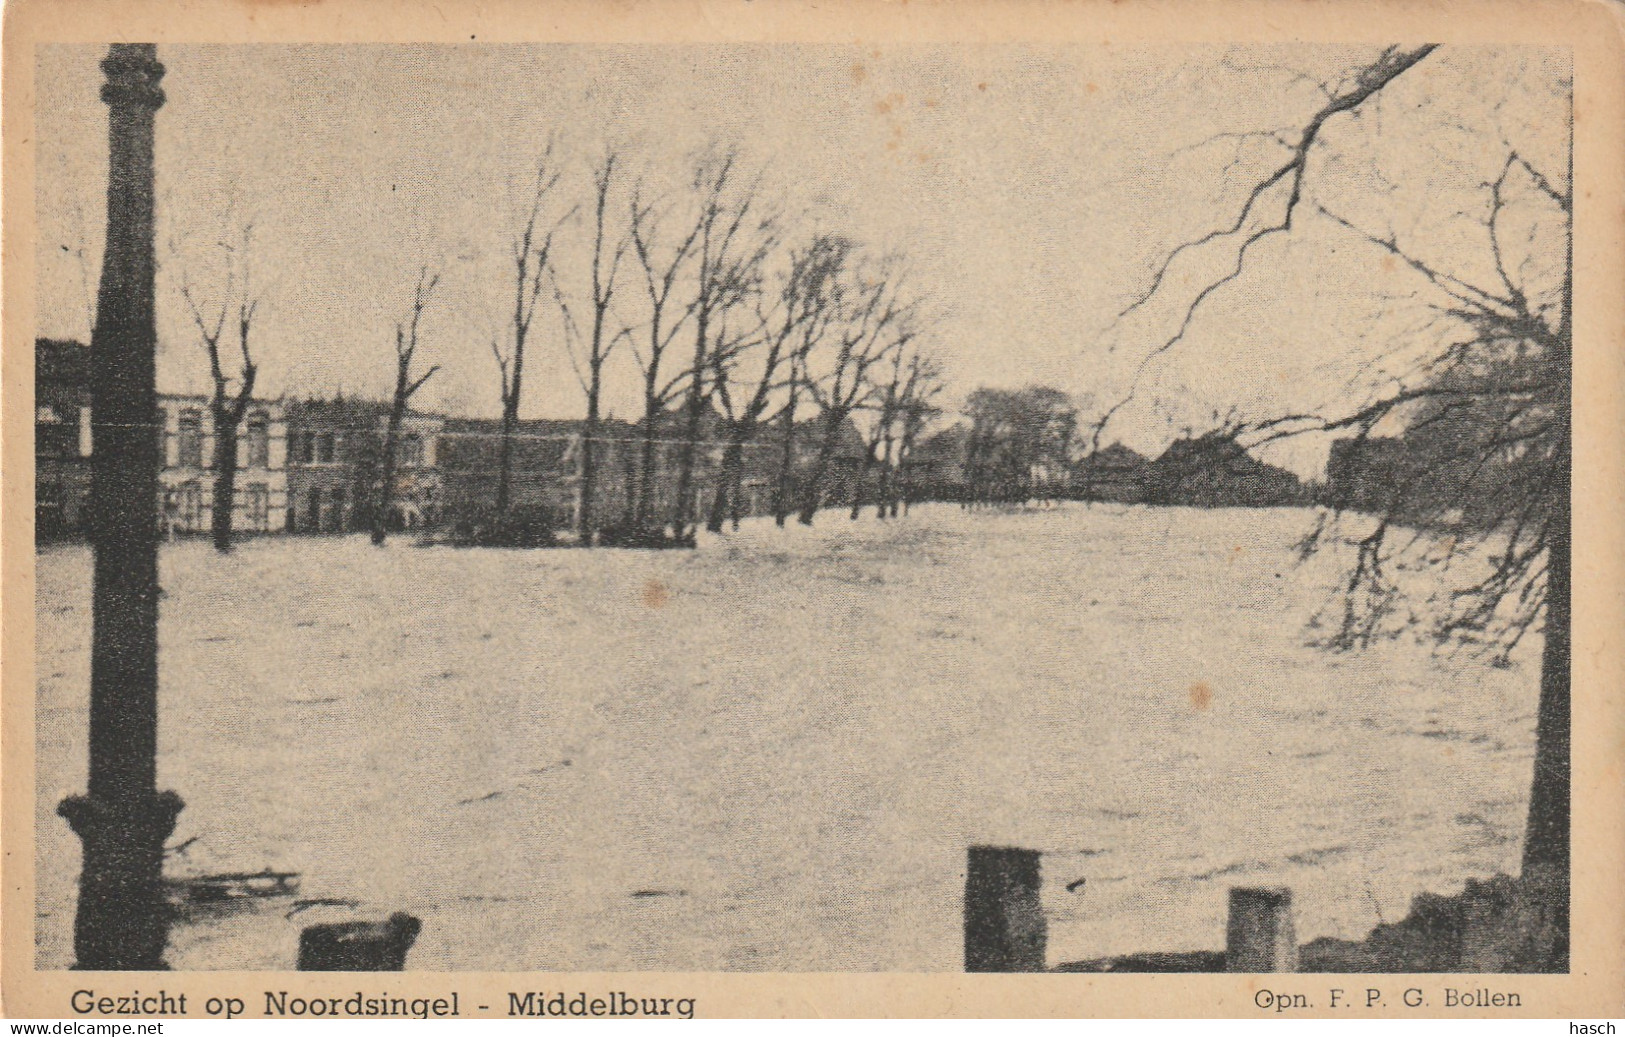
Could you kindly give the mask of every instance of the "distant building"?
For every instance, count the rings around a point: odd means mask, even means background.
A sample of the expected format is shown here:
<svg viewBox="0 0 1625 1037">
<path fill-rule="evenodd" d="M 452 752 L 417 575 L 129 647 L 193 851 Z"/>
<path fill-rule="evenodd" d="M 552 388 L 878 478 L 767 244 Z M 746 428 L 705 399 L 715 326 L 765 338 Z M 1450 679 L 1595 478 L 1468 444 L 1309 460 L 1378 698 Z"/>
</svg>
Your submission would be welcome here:
<svg viewBox="0 0 1625 1037">
<path fill-rule="evenodd" d="M 862 474 L 866 456 L 869 452 L 868 444 L 851 418 L 847 416 L 837 428 L 819 491 L 820 506 L 849 506 Z M 813 419 L 795 424 L 794 439 L 795 460 L 793 468 L 796 487 L 792 510 L 800 505 L 807 485 L 813 476 L 826 432 L 823 419 Z M 782 437 L 778 442 L 782 459 Z M 775 465 L 773 472 L 776 480 L 778 469 Z M 783 429 L 774 429 L 781 434 Z"/>
<path fill-rule="evenodd" d="M 967 462 L 970 434 L 970 428 L 961 422 L 929 436 L 917 445 L 907 460 L 908 478 L 920 499 L 963 500 L 967 494 Z"/>
<path fill-rule="evenodd" d="M 298 400 L 288 406 L 289 454 L 289 531 L 305 533 L 341 533 L 370 529 L 378 503 L 391 403 L 371 400 L 338 398 Z M 442 454 L 448 421 L 439 415 L 409 411 L 403 417 L 396 445 L 394 486 L 389 497 L 386 525 L 395 530 L 413 529 L 438 523 L 444 500 Z"/>
<path fill-rule="evenodd" d="M 241 532 L 345 533 L 370 529 L 378 503 L 390 403 L 343 397 L 290 401 L 252 400 L 238 431 L 234 529 Z M 499 419 L 456 418 L 408 410 L 400 427 L 386 524 L 395 531 L 434 527 L 495 510 L 503 428 Z M 87 348 L 75 342 L 40 339 L 36 344 L 36 520 L 41 540 L 81 531 L 90 490 L 92 445 Z M 212 518 L 216 441 L 209 396 L 161 394 L 154 424 L 162 459 L 160 499 L 156 503 L 158 527 L 170 535 L 208 532 Z M 585 423 L 578 420 L 526 420 L 513 429 L 509 506 L 557 530 L 574 528 L 579 517 Z M 607 532 L 628 524 L 641 478 L 643 424 L 605 418 L 595 435 L 594 525 Z M 768 422 L 743 446 L 738 510 L 741 515 L 771 514 L 777 499 L 784 454 L 783 426 Z M 668 524 L 673 516 L 688 420 L 680 405 L 665 412 L 656 424 L 652 458 L 655 474 L 646 513 L 651 523 Z M 715 502 L 727 447 L 726 419 L 709 406 L 701 417 L 690 482 L 693 522 L 704 522 Z M 867 444 L 850 418 L 838 427 L 819 489 L 820 506 L 850 504 L 864 469 Z M 795 424 L 792 441 L 790 510 L 798 509 L 824 443 L 824 422 L 815 418 Z M 903 480 L 923 490 L 931 474 L 930 450 L 917 449 Z"/>
<path fill-rule="evenodd" d="M 1255 459 L 1233 436 L 1218 431 L 1176 441 L 1146 469 L 1144 501 L 1154 504 L 1205 507 L 1262 507 L 1295 505 L 1309 502 L 1308 491 L 1293 473 Z"/>
<path fill-rule="evenodd" d="M 93 443 L 88 347 L 74 341 L 36 339 L 36 531 L 40 541 L 83 533 L 91 487 Z M 166 534 L 206 532 L 211 526 L 215 477 L 215 436 L 208 396 L 159 394 L 153 429 L 160 447 L 160 498 L 154 503 L 158 525 Z M 280 532 L 286 526 L 287 496 L 284 423 L 280 404 L 275 401 L 252 400 L 238 432 L 233 529 L 246 533 Z"/>
<path fill-rule="evenodd" d="M 1145 499 L 1147 477 L 1151 467 L 1149 459 L 1119 442 L 1110 445 L 1084 457 L 1074 464 L 1072 475 L 1072 493 L 1077 499 L 1137 503 Z"/>
<path fill-rule="evenodd" d="M 585 424 L 578 420 L 526 420 L 514 427 L 510 461 L 510 507 L 544 517 L 556 530 L 574 528 L 579 518 Z M 478 517 L 495 508 L 500 469 L 502 430 L 498 419 L 447 419 L 440 454 L 446 516 Z M 644 423 L 605 419 L 599 423 L 594 450 L 596 471 L 593 512 L 597 529 L 612 532 L 628 524 L 641 482 L 645 433 Z M 654 473 L 644 514 L 651 524 L 669 524 L 673 517 L 689 418 L 679 407 L 662 414 L 654 429 L 651 458 Z M 740 476 L 740 514 L 771 514 L 777 495 L 784 448 L 782 425 L 769 423 L 743 445 Z M 690 481 L 691 522 L 704 523 L 715 501 L 727 446 L 725 419 L 710 409 L 701 418 Z M 851 498 L 866 447 L 855 426 L 848 420 L 839 428 L 822 484 L 821 502 L 845 505 Z M 797 422 L 792 443 L 792 467 L 795 483 L 791 508 L 800 507 L 800 494 L 815 465 L 824 433 L 821 421 Z"/>
<path fill-rule="evenodd" d="M 566 528 L 575 522 L 578 492 L 581 421 L 543 419 L 518 421 L 512 431 L 509 462 L 509 508 L 540 512 L 554 528 Z M 501 473 L 502 423 L 499 419 L 449 418 L 444 422 L 438 456 L 445 514 L 452 517 L 487 513 L 495 509 Z"/>
<path fill-rule="evenodd" d="M 161 441 L 160 522 L 167 533 L 203 533 L 211 528 L 216 474 L 216 435 L 208 396 L 160 394 L 158 422 Z M 237 431 L 233 530 L 242 533 L 282 532 L 286 527 L 289 504 L 286 451 L 287 437 L 282 405 L 277 401 L 251 400 Z"/>
<path fill-rule="evenodd" d="M 410 530 L 434 525 L 439 521 L 443 498 L 443 483 L 439 455 L 446 419 L 439 415 L 409 411 L 403 417 L 398 436 L 394 468 L 394 487 L 390 500 L 390 513 L 385 520 L 391 530 Z M 380 431 L 380 445 L 387 436 L 387 414 L 384 426 Z"/>
<path fill-rule="evenodd" d="M 635 502 L 635 492 L 629 488 L 639 485 L 647 425 L 639 420 L 609 434 L 616 442 L 601 444 L 597 454 L 599 494 L 613 499 L 600 499 L 596 506 L 600 524 L 607 527 L 629 522 L 631 505 Z M 677 486 L 689 419 L 681 402 L 661 414 L 655 422 L 652 457 L 654 476 L 651 482 L 651 498 L 643 508 L 650 525 L 669 524 L 676 509 Z M 720 440 L 723 418 L 710 406 L 701 413 L 690 486 L 694 510 L 703 517 L 713 491 L 713 470 L 720 462 L 723 446 Z M 743 459 L 748 467 L 754 454 L 748 448 Z M 606 479 L 618 484 L 607 486 Z"/>
<path fill-rule="evenodd" d="M 1332 442 L 1327 464 L 1326 503 L 1341 509 L 1384 512 L 1394 506 L 1399 495 L 1413 478 L 1410 454 L 1403 439 L 1396 437 L 1355 437 Z"/>
<path fill-rule="evenodd" d="M 90 495 L 92 440 L 90 418 L 89 347 L 72 340 L 36 339 L 35 354 L 35 497 L 36 539 L 46 541 L 83 533 L 86 519 L 85 507 Z"/>
</svg>

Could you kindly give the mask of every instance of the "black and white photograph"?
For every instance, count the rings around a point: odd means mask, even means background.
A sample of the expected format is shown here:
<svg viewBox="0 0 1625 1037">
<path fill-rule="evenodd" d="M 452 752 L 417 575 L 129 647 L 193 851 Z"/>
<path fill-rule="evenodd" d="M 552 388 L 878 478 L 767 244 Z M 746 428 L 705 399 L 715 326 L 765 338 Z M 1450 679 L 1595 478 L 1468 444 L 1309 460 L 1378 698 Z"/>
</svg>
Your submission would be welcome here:
<svg viewBox="0 0 1625 1037">
<path fill-rule="evenodd" d="M 33 406 L 32 949 L 35 970 L 506 973 L 1444 973 L 1463 1008 L 1521 1007 L 1496 974 L 1571 972 L 1571 697 L 1575 289 L 1575 51 L 1543 41 L 1439 42 L 1402 32 L 1362 42 L 946 41 L 506 42 L 55 42 L 33 48 L 31 281 Z M 29 373 L 11 336 L 6 371 Z"/>
</svg>

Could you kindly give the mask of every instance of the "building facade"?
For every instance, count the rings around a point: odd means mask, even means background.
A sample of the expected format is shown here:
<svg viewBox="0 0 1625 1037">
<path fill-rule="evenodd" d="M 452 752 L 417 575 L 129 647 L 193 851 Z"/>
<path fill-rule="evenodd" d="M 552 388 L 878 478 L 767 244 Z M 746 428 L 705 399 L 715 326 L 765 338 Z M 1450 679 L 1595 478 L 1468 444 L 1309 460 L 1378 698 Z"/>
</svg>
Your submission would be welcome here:
<svg viewBox="0 0 1625 1037">
<path fill-rule="evenodd" d="M 531 514 L 555 529 L 571 527 L 576 517 L 581 430 L 581 422 L 543 419 L 518 421 L 511 432 L 509 463 L 509 508 Z M 494 512 L 501 475 L 502 423 L 499 419 L 457 418 L 445 420 L 438 456 L 446 514 L 465 521 Z"/>
<path fill-rule="evenodd" d="M 338 398 L 298 400 L 288 405 L 289 451 L 289 531 L 304 533 L 344 533 L 370 529 L 380 500 L 383 461 L 391 404 L 378 401 Z M 448 420 L 439 415 L 410 411 L 403 416 L 396 447 L 394 485 L 387 501 L 386 527 L 396 530 L 411 530 L 437 524 L 443 507 L 443 444 Z"/>
<path fill-rule="evenodd" d="M 1151 462 L 1146 457 L 1119 442 L 1115 442 L 1084 457 L 1074 465 L 1071 483 L 1072 494 L 1076 499 L 1126 503 L 1138 503 L 1145 498 L 1147 477 Z"/>
<path fill-rule="evenodd" d="M 169 536 L 206 532 L 211 529 L 218 443 L 208 396 L 160 394 L 158 418 L 162 460 L 159 512 L 161 527 Z M 268 400 L 251 400 L 236 434 L 237 467 L 233 511 L 233 532 L 258 535 L 286 530 L 288 509 L 287 429 L 281 402 Z"/>
<path fill-rule="evenodd" d="M 90 493 L 93 448 L 88 347 L 75 341 L 40 339 L 36 341 L 36 537 L 43 541 L 84 534 Z M 159 530 L 168 536 L 208 532 L 212 523 L 216 438 L 208 396 L 160 394 L 152 426 L 160 441 L 160 493 L 154 509 Z M 237 431 L 237 469 L 233 529 L 242 533 L 282 532 L 287 521 L 286 429 L 280 402 L 254 399 Z"/>
<path fill-rule="evenodd" d="M 1302 505 L 1312 501 L 1312 494 L 1293 473 L 1255 459 L 1232 435 L 1217 431 L 1175 441 L 1146 468 L 1144 501 L 1157 505 L 1200 507 L 1270 507 Z"/>
<path fill-rule="evenodd" d="M 341 398 L 290 401 L 253 400 L 238 428 L 233 529 L 240 533 L 345 533 L 369 530 L 382 499 L 388 528 L 406 532 L 479 520 L 494 510 L 500 465 L 502 422 L 407 411 L 398 433 L 392 490 L 385 499 L 380 486 L 390 410 L 388 402 Z M 36 527 L 41 541 L 82 534 L 90 492 L 93 443 L 88 382 L 89 349 L 75 342 L 40 339 L 36 343 Z M 153 430 L 160 439 L 160 496 L 154 507 L 158 529 L 168 537 L 207 533 L 212 525 L 218 439 L 208 395 L 161 393 Z M 510 468 L 510 508 L 560 532 L 575 528 L 580 517 L 584 423 L 578 420 L 526 420 L 514 428 Z M 642 486 L 643 424 L 604 419 L 595 438 L 594 527 L 607 535 L 629 530 Z M 778 496 L 784 449 L 783 425 L 768 422 L 741 449 L 737 511 L 741 516 L 771 514 Z M 661 526 L 675 520 L 678 477 L 688 424 L 687 414 L 676 408 L 661 415 L 653 436 L 647 522 Z M 709 407 L 702 417 L 690 481 L 690 522 L 703 523 L 713 507 L 732 515 L 732 501 L 717 502 L 727 446 L 724 420 Z M 852 501 L 866 470 L 864 441 L 849 418 L 839 427 L 818 488 L 820 504 L 844 506 Z M 822 421 L 797 422 L 792 441 L 790 509 L 798 509 L 815 470 L 824 435 Z"/>
</svg>

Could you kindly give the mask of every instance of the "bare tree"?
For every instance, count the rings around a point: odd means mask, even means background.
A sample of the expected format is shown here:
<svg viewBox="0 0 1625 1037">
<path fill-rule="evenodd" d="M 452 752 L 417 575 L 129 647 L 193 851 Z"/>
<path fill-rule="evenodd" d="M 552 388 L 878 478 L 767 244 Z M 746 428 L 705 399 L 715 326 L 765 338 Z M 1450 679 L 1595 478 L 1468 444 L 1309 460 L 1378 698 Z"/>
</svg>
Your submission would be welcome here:
<svg viewBox="0 0 1625 1037">
<path fill-rule="evenodd" d="M 828 367 L 820 376 L 807 376 L 800 380 L 819 407 L 820 445 L 802 493 L 798 522 L 810 526 L 820 506 L 831 461 L 852 413 L 870 399 L 876 389 L 869 372 L 896 351 L 905 348 L 917 333 L 914 325 L 916 307 L 904 297 L 902 276 L 894 259 L 855 265 L 837 289 L 836 345 Z"/>
<path fill-rule="evenodd" d="M 210 411 L 214 437 L 213 465 L 215 473 L 212 501 L 211 532 L 214 548 L 223 554 L 232 550 L 237 466 L 238 429 L 252 400 L 258 369 L 251 355 L 250 334 L 258 302 L 252 293 L 247 263 L 252 234 L 252 224 L 245 226 L 239 251 L 226 246 L 228 253 L 227 273 L 218 308 L 212 320 L 205 318 L 183 273 L 181 292 L 200 335 L 209 362 L 212 385 Z M 236 292 L 235 327 L 241 364 L 238 376 L 227 376 L 221 359 L 221 343 L 236 284 L 236 269 L 242 267 L 241 287 Z"/>
<path fill-rule="evenodd" d="M 749 298 L 760 275 L 760 267 L 773 241 L 773 220 L 758 218 L 759 179 L 735 189 L 736 153 L 730 152 L 700 161 L 693 184 L 700 201 L 695 257 L 696 264 L 693 302 L 694 348 L 685 383 L 685 421 L 679 449 L 679 463 L 673 513 L 669 518 L 672 537 L 680 542 L 691 539 L 690 525 L 694 515 L 694 474 L 704 415 L 709 399 L 707 372 L 714 371 L 713 352 L 719 348 L 721 333 L 731 310 Z"/>
<path fill-rule="evenodd" d="M 890 365 L 885 378 L 875 381 L 869 403 L 861 405 L 857 410 L 872 409 L 875 415 L 866 440 L 860 469 L 853 485 L 849 518 L 855 522 L 860 516 L 871 471 L 878 468 L 880 473 L 874 499 L 877 505 L 877 517 L 885 518 L 885 471 L 891 462 L 892 430 L 902 381 L 905 350 L 897 349 L 892 352 Z"/>
<path fill-rule="evenodd" d="M 641 184 L 631 198 L 629 233 L 643 276 L 649 303 L 646 345 L 640 348 L 634 343 L 633 351 L 640 370 L 644 408 L 641 424 L 636 483 L 629 495 L 628 534 L 641 542 L 660 536 L 651 529 L 655 513 L 656 447 L 663 415 L 684 384 L 685 373 L 672 376 L 664 363 L 669 349 L 694 312 L 693 299 L 673 313 L 675 287 L 690 263 L 703 225 L 698 219 L 684 226 L 681 237 L 668 247 L 662 243 L 663 228 L 672 221 L 671 210 L 643 200 Z"/>
<path fill-rule="evenodd" d="M 579 504 L 577 511 L 578 543 L 593 546 L 598 526 L 595 510 L 598 469 L 598 446 L 601 435 L 601 402 L 604 365 L 619 343 L 632 333 L 627 327 L 608 332 L 610 310 L 618 284 L 620 266 L 631 241 L 624 233 L 606 247 L 608 204 L 616 175 L 617 155 L 609 151 L 593 169 L 593 241 L 590 267 L 591 325 L 583 337 L 556 275 L 552 274 L 554 295 L 564 321 L 566 341 L 571 344 L 571 358 L 575 360 L 574 342 L 586 338 L 585 374 L 577 364 L 587 404 L 580 459 Z"/>
<path fill-rule="evenodd" d="M 898 518 L 900 507 L 906 515 L 911 493 L 909 465 L 916 442 L 937 410 L 934 401 L 943 389 L 941 370 L 933 359 L 916 349 L 908 359 L 906 375 L 896 393 L 883 441 L 884 448 L 881 486 L 877 499 L 877 518 Z"/>
<path fill-rule="evenodd" d="M 1434 243 L 1364 226 L 1315 193 L 1316 156 L 1336 151 L 1335 120 L 1356 112 L 1438 48 L 1389 46 L 1334 84 L 1321 84 L 1323 102 L 1296 130 L 1251 134 L 1280 148 L 1283 158 L 1246 183 L 1241 203 L 1216 229 L 1173 248 L 1123 315 L 1175 290 L 1170 274 L 1186 253 L 1210 247 L 1229 249 L 1228 268 L 1182 301 L 1179 326 L 1147 354 L 1139 369 L 1183 340 L 1206 301 L 1241 275 L 1258 243 L 1290 232 L 1302 216 L 1318 215 L 1414 275 L 1413 302 L 1430 314 L 1403 349 L 1392 350 L 1371 380 L 1366 399 L 1344 413 L 1279 415 L 1253 424 L 1256 443 L 1309 431 L 1352 431 L 1355 457 L 1379 423 L 1387 419 L 1406 425 L 1402 457 L 1381 471 L 1387 486 L 1384 499 L 1351 502 L 1376 512 L 1375 528 L 1356 536 L 1355 559 L 1342 595 L 1342 619 L 1330 642 L 1342 648 L 1365 643 L 1388 627 L 1399 590 L 1392 574 L 1402 555 L 1442 573 L 1460 552 L 1488 545 L 1489 574 L 1450 591 L 1438 603 L 1430 626 L 1441 641 L 1478 640 L 1496 646 L 1498 660 L 1532 628 L 1544 626 L 1534 774 L 1523 858 L 1524 878 L 1539 884 L 1554 906 L 1555 943 L 1545 948 L 1543 967 L 1566 967 L 1569 869 L 1571 326 L 1572 246 L 1572 101 L 1569 119 L 1569 170 L 1542 170 L 1506 141 L 1498 175 L 1477 186 L 1479 206 L 1460 215 L 1477 223 L 1484 254 L 1475 257 Z M 1330 525 L 1305 540 L 1306 552 L 1326 541 Z"/>
<path fill-rule="evenodd" d="M 786 399 L 779 412 L 779 463 L 774 495 L 774 517 L 776 526 L 783 528 L 792 509 L 795 498 L 795 472 L 797 436 L 796 418 L 802 390 L 806 380 L 807 360 L 815 341 L 808 334 L 790 359 L 786 390 Z"/>
<path fill-rule="evenodd" d="M 418 378 L 412 378 L 411 369 L 419 339 L 419 330 L 423 311 L 439 281 L 439 273 L 431 274 L 426 266 L 420 270 L 415 288 L 410 318 L 405 326 L 397 322 L 395 333 L 396 379 L 386 431 L 380 467 L 381 472 L 371 529 L 371 541 L 376 546 L 386 542 L 388 519 L 393 503 L 397 455 L 400 430 L 412 397 L 440 368 L 434 364 Z"/>
<path fill-rule="evenodd" d="M 786 268 L 773 279 L 773 287 L 754 293 L 755 314 L 749 332 L 732 345 L 724 334 L 722 348 L 715 351 L 713 365 L 716 396 L 726 419 L 726 443 L 707 530 L 721 533 L 726 517 L 737 530 L 740 521 L 744 450 L 771 418 L 768 411 L 782 389 L 786 394 L 784 405 L 793 413 L 793 371 L 797 362 L 816 342 L 829 318 L 829 289 L 846 255 L 846 242 L 831 235 L 817 235 L 808 245 L 790 251 Z M 732 388 L 736 380 L 743 382 L 745 391 L 737 396 Z"/>
<path fill-rule="evenodd" d="M 780 427 L 778 471 L 774 496 L 774 516 L 776 525 L 782 528 L 796 503 L 795 471 L 797 436 L 796 420 L 799 403 L 807 383 L 810 357 L 822 343 L 838 316 L 841 279 L 856 246 L 850 239 L 836 235 L 824 235 L 817 240 L 809 254 L 808 281 L 797 291 L 804 292 L 809 315 L 801 324 L 794 348 L 789 358 L 784 400 L 778 416 Z"/>
<path fill-rule="evenodd" d="M 495 508 L 499 523 L 507 519 L 511 495 L 513 440 L 522 394 L 527 342 L 545 278 L 555 233 L 574 210 L 565 213 L 549 226 L 543 223 L 544 209 L 562 174 L 553 164 L 553 145 L 550 141 L 539 162 L 526 216 L 520 223 L 512 241 L 511 253 L 514 275 L 514 303 L 512 313 L 512 343 L 506 350 L 500 342 L 492 340 L 491 347 L 501 378 L 502 418 Z"/>
</svg>

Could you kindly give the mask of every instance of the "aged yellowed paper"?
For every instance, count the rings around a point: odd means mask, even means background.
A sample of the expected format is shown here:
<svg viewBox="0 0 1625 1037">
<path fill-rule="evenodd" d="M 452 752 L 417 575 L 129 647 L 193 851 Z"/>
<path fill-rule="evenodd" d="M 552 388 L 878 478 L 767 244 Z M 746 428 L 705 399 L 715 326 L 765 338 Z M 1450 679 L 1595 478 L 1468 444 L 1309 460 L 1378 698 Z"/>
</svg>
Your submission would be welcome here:
<svg viewBox="0 0 1625 1037">
<path fill-rule="evenodd" d="M 1620 640 L 1625 204 L 1621 11 L 1601 3 L 666 3 L 67 3 L 10 4 L 4 34 L 4 1011 L 13 1017 L 1602 1016 L 1625 1008 Z"/>
</svg>

